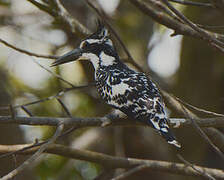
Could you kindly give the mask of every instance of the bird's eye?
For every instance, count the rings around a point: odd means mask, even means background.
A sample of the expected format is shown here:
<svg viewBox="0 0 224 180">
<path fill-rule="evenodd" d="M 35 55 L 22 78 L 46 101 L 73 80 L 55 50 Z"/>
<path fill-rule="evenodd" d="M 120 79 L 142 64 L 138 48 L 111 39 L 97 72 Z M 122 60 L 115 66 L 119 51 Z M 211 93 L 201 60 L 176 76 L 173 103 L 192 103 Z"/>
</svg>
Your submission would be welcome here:
<svg viewBox="0 0 224 180">
<path fill-rule="evenodd" d="M 85 41 L 81 43 L 80 46 L 81 49 L 86 48 L 88 46 L 88 42 Z"/>
</svg>

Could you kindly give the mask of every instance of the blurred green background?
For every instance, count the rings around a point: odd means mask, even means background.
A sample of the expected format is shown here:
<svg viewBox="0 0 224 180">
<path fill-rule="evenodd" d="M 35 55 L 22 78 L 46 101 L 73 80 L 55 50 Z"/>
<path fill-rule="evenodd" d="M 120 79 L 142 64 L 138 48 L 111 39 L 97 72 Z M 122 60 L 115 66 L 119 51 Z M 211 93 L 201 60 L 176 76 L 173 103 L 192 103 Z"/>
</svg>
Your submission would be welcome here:
<svg viewBox="0 0 224 180">
<path fill-rule="evenodd" d="M 124 42 L 137 63 L 147 71 L 150 71 L 153 78 L 162 88 L 191 104 L 212 111 L 223 113 L 224 101 L 224 60 L 223 55 L 210 47 L 205 42 L 188 37 L 177 36 L 171 38 L 172 31 L 154 22 L 147 16 L 141 12 L 128 1 L 113 0 L 115 1 L 99 0 L 100 4 L 112 22 L 114 28 Z M 20 53 L 0 44 L 0 106 L 23 104 L 54 95 L 68 85 L 60 81 L 54 76 L 39 66 L 36 62 L 57 73 L 67 80 L 75 85 L 82 85 L 93 82 L 93 68 L 89 62 L 70 63 L 54 69 L 49 67 L 53 60 L 31 57 Z M 72 33 L 61 25 L 60 23 L 25 0 L 0 0 L 0 38 L 18 47 L 40 54 L 61 55 L 75 47 L 79 44 L 81 37 Z M 85 149 L 112 155 L 119 156 L 180 162 L 176 156 L 176 151 L 150 128 L 136 127 L 108 127 L 104 128 L 85 128 L 79 129 L 59 140 L 60 143 L 76 148 Z M 92 180 L 104 171 L 103 165 L 71 159 L 53 155 L 43 155 L 41 159 L 33 164 L 29 169 L 17 176 L 16 180 L 34 179 L 39 180 L 74 180 Z M 196 132 L 193 128 L 173 130 L 183 147 L 181 153 L 189 161 L 199 165 L 216 168 L 223 168 L 223 163 L 220 159 Z M 71 91 L 62 96 L 61 100 L 66 104 L 73 116 L 82 117 L 88 117 L 103 116 L 110 112 L 111 108 L 101 101 L 94 87 L 91 88 Z M 54 128 L 43 127 L 0 125 L 0 144 L 15 144 L 30 143 L 37 139 L 46 139 L 52 135 Z M 96 13 L 88 7 L 84 0 L 62 0 L 63 5 L 80 22 L 93 31 L 96 25 Z M 204 8 L 188 6 L 178 6 L 184 14 L 196 23 L 214 25 L 223 23 L 222 15 L 213 10 Z M 36 116 L 66 117 L 66 115 L 57 101 L 54 99 L 27 107 Z M 140 179 L 144 180 L 151 179 L 165 180 L 170 179 L 201 179 L 150 171 L 145 169 L 127 178 L 131 180 Z M 7 173 L 28 157 L 17 156 L 16 165 L 13 157 L 0 158 L 0 176 Z M 172 117 L 180 117 L 180 115 L 168 106 L 167 113 Z M 115 41 L 120 57 L 125 58 L 125 54 L 119 44 Z M 9 115 L 8 110 L 0 110 L 0 115 Z M 21 109 L 17 109 L 17 115 L 26 115 Z M 111 172 L 107 170 L 108 180 L 112 173 L 118 173 L 122 171 Z M 43 0 L 39 2 L 51 4 L 52 0 Z M 220 29 L 218 33 L 224 33 Z"/>
</svg>

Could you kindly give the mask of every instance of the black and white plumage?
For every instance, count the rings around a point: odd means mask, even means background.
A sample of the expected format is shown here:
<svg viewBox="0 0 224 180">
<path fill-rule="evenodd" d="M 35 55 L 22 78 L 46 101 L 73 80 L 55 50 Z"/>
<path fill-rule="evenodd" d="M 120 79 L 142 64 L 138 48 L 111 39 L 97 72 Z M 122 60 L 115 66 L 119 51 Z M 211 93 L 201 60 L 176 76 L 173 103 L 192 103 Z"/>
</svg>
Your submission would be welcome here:
<svg viewBox="0 0 224 180">
<path fill-rule="evenodd" d="M 108 30 L 101 25 L 96 32 L 85 39 L 81 42 L 79 48 L 76 49 L 62 56 L 52 64 L 54 66 L 58 65 L 79 59 L 86 59 L 91 61 L 95 70 L 95 78 L 97 90 L 104 101 L 108 104 L 117 109 L 118 109 L 133 119 L 147 124 L 157 130 L 162 137 L 164 137 L 168 143 L 180 148 L 180 144 L 175 139 L 168 126 L 167 119 L 164 109 L 165 107 L 161 96 L 155 84 L 143 73 L 132 70 L 120 61 L 119 57 L 108 34 Z"/>
</svg>

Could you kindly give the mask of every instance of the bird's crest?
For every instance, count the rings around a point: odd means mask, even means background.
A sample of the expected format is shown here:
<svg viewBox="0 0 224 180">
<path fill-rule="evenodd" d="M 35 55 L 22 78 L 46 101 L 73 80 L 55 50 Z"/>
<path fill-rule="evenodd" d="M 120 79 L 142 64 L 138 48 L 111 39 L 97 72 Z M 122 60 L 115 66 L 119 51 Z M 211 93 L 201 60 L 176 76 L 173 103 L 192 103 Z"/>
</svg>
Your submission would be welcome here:
<svg viewBox="0 0 224 180">
<path fill-rule="evenodd" d="M 109 33 L 107 29 L 105 27 L 102 21 L 98 20 L 97 21 L 97 28 L 96 32 L 91 35 L 85 39 L 91 39 L 98 40 L 102 42 L 105 40 L 107 40 L 109 37 Z"/>
<path fill-rule="evenodd" d="M 102 21 L 98 20 L 97 25 L 97 31 L 99 36 L 104 37 L 108 37 L 109 35 L 108 31 L 105 27 Z"/>
</svg>

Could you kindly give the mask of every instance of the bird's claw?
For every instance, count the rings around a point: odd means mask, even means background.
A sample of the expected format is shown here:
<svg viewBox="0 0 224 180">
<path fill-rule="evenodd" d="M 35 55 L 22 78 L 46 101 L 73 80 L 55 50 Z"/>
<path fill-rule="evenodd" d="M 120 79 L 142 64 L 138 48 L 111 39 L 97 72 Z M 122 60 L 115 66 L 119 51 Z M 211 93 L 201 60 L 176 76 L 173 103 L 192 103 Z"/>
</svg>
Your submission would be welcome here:
<svg viewBox="0 0 224 180">
<path fill-rule="evenodd" d="M 106 116 L 104 117 L 103 117 L 101 121 L 102 121 L 101 126 L 102 127 L 103 127 L 107 126 L 111 124 L 111 119 Z"/>
</svg>

